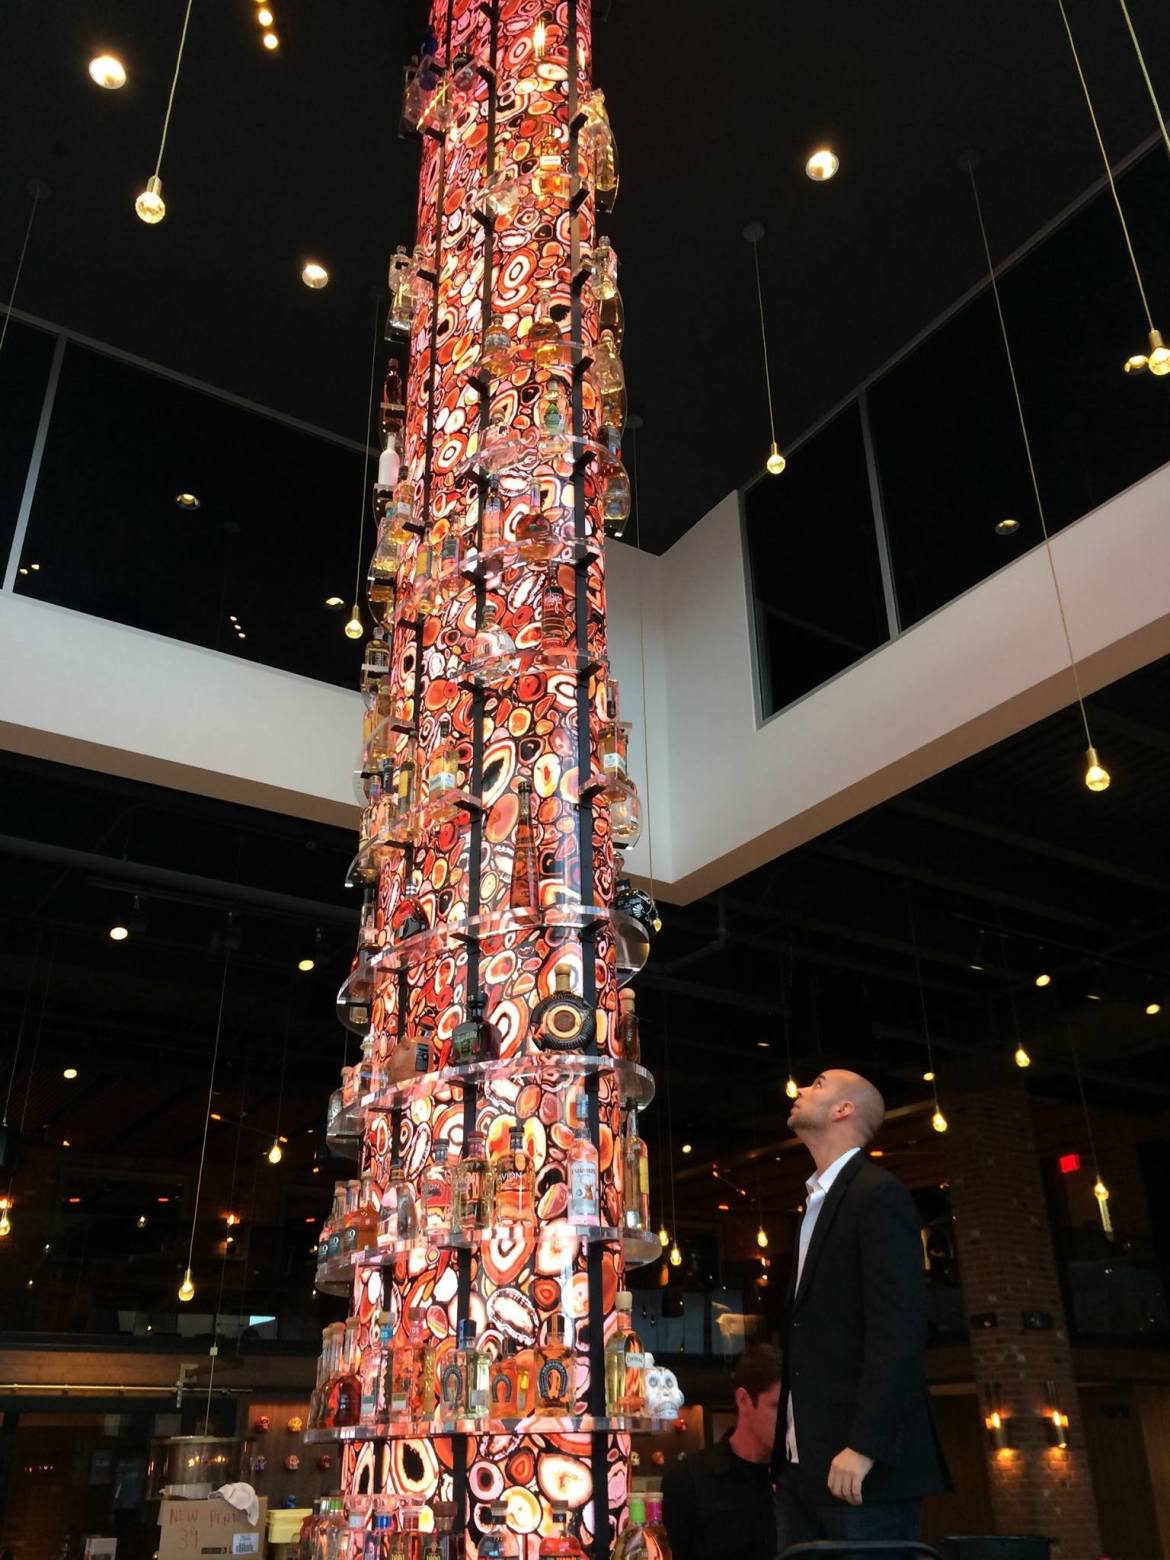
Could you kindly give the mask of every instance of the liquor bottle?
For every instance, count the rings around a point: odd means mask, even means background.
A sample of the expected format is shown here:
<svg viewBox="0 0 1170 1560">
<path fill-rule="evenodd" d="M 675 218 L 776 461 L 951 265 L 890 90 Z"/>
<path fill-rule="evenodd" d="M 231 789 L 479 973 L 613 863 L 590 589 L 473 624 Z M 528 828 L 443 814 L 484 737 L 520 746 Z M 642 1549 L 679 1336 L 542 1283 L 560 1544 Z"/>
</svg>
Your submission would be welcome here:
<svg viewBox="0 0 1170 1560">
<path fill-rule="evenodd" d="M 317 1548 L 315 1560 L 332 1560 L 337 1555 L 341 1538 L 344 1533 L 345 1521 L 344 1502 L 341 1496 L 327 1497 L 317 1538 Z"/>
<path fill-rule="evenodd" d="M 518 1560 L 519 1548 L 516 1536 L 507 1527 L 507 1505 L 502 1502 L 494 1502 L 481 1512 L 480 1520 L 482 1525 L 481 1535 L 476 1554 L 476 1560 Z"/>
<path fill-rule="evenodd" d="M 468 1350 L 475 1355 L 475 1323 L 468 1318 L 458 1323 L 457 1346 L 445 1356 L 438 1373 L 437 1417 L 440 1423 L 449 1424 L 466 1416 Z"/>
<path fill-rule="evenodd" d="M 332 1393 L 334 1407 L 333 1424 L 339 1427 L 359 1424 L 361 1397 L 360 1368 L 360 1353 L 358 1345 L 359 1323 L 357 1317 L 349 1317 L 343 1328 L 342 1363 L 341 1372 Z"/>
<path fill-rule="evenodd" d="M 470 1419 L 486 1419 L 490 1410 L 490 1357 L 476 1345 L 475 1322 L 468 1321 L 460 1324 L 459 1342 L 464 1358 L 465 1394 L 465 1414 Z"/>
<path fill-rule="evenodd" d="M 513 165 L 506 165 L 496 169 L 488 176 L 485 186 L 485 205 L 487 210 L 496 220 L 497 228 L 511 220 L 519 205 L 522 193 L 520 181 Z"/>
<path fill-rule="evenodd" d="M 494 1226 L 531 1226 L 535 1221 L 534 1163 L 525 1148 L 524 1128 L 518 1123 L 510 1127 L 508 1145 L 493 1157 L 491 1165 L 491 1188 L 492 1220 Z"/>
<path fill-rule="evenodd" d="M 635 1008 L 635 993 L 632 987 L 626 986 L 619 989 L 619 1016 L 616 1032 L 616 1049 L 619 1059 L 633 1063 L 640 1062 L 640 1041 L 638 1020 Z"/>
<path fill-rule="evenodd" d="M 396 522 L 400 527 L 404 528 L 413 521 L 415 498 L 415 483 L 408 477 L 403 477 L 395 484 L 393 515 Z"/>
<path fill-rule="evenodd" d="M 450 1227 L 452 1186 L 451 1168 L 448 1162 L 449 1142 L 445 1137 L 434 1140 L 430 1161 L 421 1174 L 419 1196 L 420 1222 L 424 1232 L 445 1231 Z"/>
<path fill-rule="evenodd" d="M 377 685 L 389 672 L 391 658 L 390 647 L 386 640 L 385 630 L 379 627 L 375 629 L 373 636 L 366 644 L 361 669 L 361 688 L 363 692 L 373 691 Z"/>
<path fill-rule="evenodd" d="M 518 813 L 515 833 L 513 861 L 509 893 L 509 909 L 514 913 L 532 914 L 538 912 L 540 907 L 540 884 L 539 855 L 532 813 L 532 784 L 526 778 L 518 782 Z"/>
<path fill-rule="evenodd" d="M 661 1493 L 649 1493 L 646 1498 L 647 1534 L 653 1536 L 654 1544 L 650 1552 L 652 1560 L 671 1560 L 671 1551 L 668 1534 L 663 1519 L 662 1511 L 663 1503 Z"/>
<path fill-rule="evenodd" d="M 568 1501 L 553 1501 L 552 1506 L 552 1532 L 543 1536 L 537 1553 L 541 1560 L 582 1560 L 585 1554 L 573 1530 L 573 1513 L 569 1512 Z"/>
<path fill-rule="evenodd" d="M 498 623 L 499 608 L 494 601 L 487 601 L 484 606 L 482 622 L 474 641 L 473 660 L 477 668 L 494 675 L 506 675 L 518 665 L 515 641 Z"/>
<path fill-rule="evenodd" d="M 449 715 L 441 715 L 437 723 L 435 737 L 426 766 L 426 795 L 428 804 L 442 804 L 447 795 L 457 789 L 459 772 L 458 749 L 451 732 L 451 721 Z"/>
<path fill-rule="evenodd" d="M 589 260 L 590 285 L 594 298 L 599 302 L 613 297 L 617 290 L 617 256 L 607 238 L 601 237 L 595 245 Z"/>
<path fill-rule="evenodd" d="M 392 1537 L 391 1529 L 392 1519 L 390 1512 L 380 1511 L 375 1513 L 372 1526 L 365 1535 L 362 1560 L 390 1560 Z"/>
<path fill-rule="evenodd" d="M 453 1501 L 433 1501 L 431 1508 L 433 1525 L 431 1531 L 421 1535 L 419 1551 L 420 1560 L 457 1560 L 458 1553 L 454 1529 L 458 1509 Z"/>
<path fill-rule="evenodd" d="M 645 1231 L 650 1230 L 648 1148 L 637 1129 L 637 1112 L 631 1108 L 627 1114 L 623 1139 L 623 1159 L 622 1178 L 624 1227 L 631 1231 Z"/>
<path fill-rule="evenodd" d="M 310 1397 L 307 1422 L 310 1429 L 323 1426 L 329 1377 L 330 1355 L 331 1325 L 322 1330 L 322 1345 L 317 1364 L 316 1382 Z"/>
<path fill-rule="evenodd" d="M 390 1560 L 419 1560 L 419 1550 L 422 1539 L 421 1530 L 422 1497 L 399 1497 L 397 1504 L 397 1523 L 392 1532 L 390 1547 Z"/>
<path fill-rule="evenodd" d="M 599 330 L 609 330 L 613 338 L 615 350 L 621 352 L 624 341 L 625 318 L 623 302 L 620 289 L 615 286 L 612 296 L 602 299 L 599 304 L 598 315 Z"/>
<path fill-rule="evenodd" d="M 491 1209 L 487 1206 L 488 1176 L 484 1135 L 479 1132 L 471 1132 L 465 1142 L 462 1155 L 454 1168 L 452 1195 L 452 1229 L 456 1233 L 464 1236 L 487 1226 Z"/>
<path fill-rule="evenodd" d="M 401 454 L 396 433 L 389 431 L 386 435 L 386 441 L 380 453 L 375 488 L 375 512 L 380 517 L 386 513 L 388 503 L 393 504 L 393 491 L 400 479 L 401 465 Z"/>
<path fill-rule="evenodd" d="M 345 1255 L 352 1254 L 357 1248 L 357 1228 L 361 1194 L 361 1180 L 353 1179 L 346 1182 L 346 1195 L 341 1244 L 341 1253 Z"/>
<path fill-rule="evenodd" d="M 661 1502 L 639 1493 L 632 1493 L 629 1500 L 627 1525 L 623 1528 L 613 1549 L 612 1560 L 671 1560 L 669 1542 L 661 1525 Z M 658 1513 L 653 1522 L 648 1520 L 648 1514 L 653 1502 Z"/>
<path fill-rule="evenodd" d="M 394 940 L 399 941 L 421 934 L 429 928 L 430 922 L 426 907 L 421 898 L 422 886 L 421 870 L 415 869 L 410 885 L 405 890 L 395 906 L 391 916 L 391 928 Z"/>
<path fill-rule="evenodd" d="M 517 549 L 525 560 L 536 563 L 547 562 L 555 556 L 562 545 L 553 514 L 543 506 L 543 502 L 538 490 L 530 499 L 530 507 L 516 518 L 514 530 Z"/>
<path fill-rule="evenodd" d="M 662 923 L 655 901 L 647 891 L 635 888 L 630 878 L 624 874 L 624 854 L 618 849 L 615 853 L 615 883 L 614 908 L 637 922 L 649 942 L 661 928 Z"/>
<path fill-rule="evenodd" d="M 408 70 L 401 111 L 402 122 L 410 130 L 417 130 L 423 118 L 429 99 L 429 93 L 425 91 L 420 76 L 418 57 L 413 56 Z"/>
<path fill-rule="evenodd" d="M 593 350 L 593 360 L 589 373 L 598 393 L 603 396 L 617 393 L 625 386 L 624 369 L 611 331 L 603 329 Z"/>
<path fill-rule="evenodd" d="M 554 307 L 553 293 L 554 281 L 545 279 L 537 283 L 538 294 L 525 344 L 536 363 L 546 368 L 565 363 L 571 350 L 564 336 L 559 322 L 552 312 Z"/>
<path fill-rule="evenodd" d="M 432 1030 L 421 1025 L 419 1031 L 413 1041 L 401 1035 L 387 1062 L 386 1075 L 388 1084 L 397 1087 L 407 1084 L 420 1075 L 433 1070 L 431 1064 L 434 1059 Z M 382 1228 L 386 1229 L 385 1219 Z"/>
<path fill-rule="evenodd" d="M 627 748 L 622 741 L 622 723 L 619 718 L 619 690 L 617 678 L 610 678 L 606 686 L 605 705 L 605 719 L 598 738 L 598 751 L 602 768 L 606 775 L 625 770 Z"/>
<path fill-rule="evenodd" d="M 498 1028 L 483 1017 L 487 1001 L 481 993 L 475 992 L 468 998 L 465 1018 L 453 1031 L 451 1039 L 451 1065 L 465 1065 L 476 1061 L 485 1060 L 497 1053 L 500 1038 Z"/>
<path fill-rule="evenodd" d="M 547 1324 L 544 1342 L 536 1350 L 537 1369 L 536 1406 L 539 1413 L 566 1414 L 571 1413 L 575 1397 L 574 1370 L 574 1348 L 568 1340 L 565 1317 L 558 1313 L 552 1316 Z"/>
<path fill-rule="evenodd" d="M 346 1207 L 346 1201 L 348 1182 L 340 1181 L 335 1183 L 333 1205 L 328 1224 L 327 1248 L 325 1252 L 325 1260 L 331 1262 L 341 1255 Z"/>
<path fill-rule="evenodd" d="M 483 369 L 492 377 L 499 378 L 507 375 L 510 365 L 511 337 L 502 315 L 498 313 L 493 313 L 484 334 L 481 361 Z M 488 201 L 490 207 L 491 195 L 489 186 Z"/>
<path fill-rule="evenodd" d="M 393 808 L 394 821 L 398 824 L 408 823 L 414 810 L 416 798 L 416 769 L 414 745 L 412 740 L 407 745 L 399 761 L 395 777 L 395 796 Z"/>
<path fill-rule="evenodd" d="M 567 200 L 570 193 L 570 178 L 566 165 L 559 131 L 554 122 L 550 124 L 537 150 L 537 163 L 532 175 L 532 188 L 538 199 L 552 201 Z"/>
<path fill-rule="evenodd" d="M 591 1140 L 582 1101 L 578 1101 L 578 1112 L 573 1136 L 567 1155 L 568 1200 L 567 1217 L 573 1223 L 595 1226 L 600 1223 L 600 1179 L 598 1150 Z"/>
<path fill-rule="evenodd" d="M 567 432 L 571 421 L 571 410 L 568 395 L 564 384 L 560 378 L 549 374 L 542 388 L 539 401 L 536 422 L 541 434 L 555 439 Z"/>
<path fill-rule="evenodd" d="M 641 1340 L 631 1327 L 632 1297 L 629 1291 L 621 1291 L 615 1296 L 616 1327 L 605 1348 L 605 1377 L 606 1413 L 612 1416 L 639 1416 L 645 1412 L 645 1353 Z"/>
<path fill-rule="evenodd" d="M 391 293 L 391 302 L 388 317 L 388 327 L 393 330 L 409 334 L 413 325 L 415 309 L 414 263 L 403 245 L 398 245 L 390 262 L 388 279 Z"/>
<path fill-rule="evenodd" d="M 615 846 L 623 850 L 633 848 L 637 843 L 641 835 L 640 798 L 636 785 L 625 772 L 613 776 L 606 793 L 609 802 L 611 835 Z"/>
<path fill-rule="evenodd" d="M 361 1356 L 361 1396 L 359 1420 L 360 1424 L 374 1426 L 377 1422 L 383 1397 L 383 1375 L 387 1362 L 387 1349 L 390 1327 L 388 1312 L 379 1312 L 370 1322 L 371 1345 Z"/>
<path fill-rule="evenodd" d="M 551 660 L 561 660 L 574 654 L 571 619 L 564 591 L 559 582 L 556 566 L 552 565 L 546 573 L 540 599 L 540 624 L 543 656 Z"/>
<path fill-rule="evenodd" d="M 402 1164 L 394 1164 L 390 1169 L 387 1201 L 392 1220 L 391 1227 L 395 1241 L 406 1242 L 414 1240 L 418 1233 L 418 1215 L 412 1186 L 406 1179 Z M 387 1229 L 388 1221 L 383 1221 L 383 1230 Z"/>
<path fill-rule="evenodd" d="M 482 555 L 492 555 L 501 548 L 503 541 L 503 506 L 498 484 L 494 479 L 490 482 L 481 510 L 479 550 Z"/>
<path fill-rule="evenodd" d="M 605 429 L 607 452 L 600 460 L 598 472 L 604 530 L 607 536 L 621 538 L 631 510 L 631 488 L 629 478 L 620 456 L 620 435 L 615 427 Z"/>
<path fill-rule="evenodd" d="M 394 1422 L 406 1420 L 411 1421 L 424 1416 L 416 1412 L 416 1378 L 426 1346 L 423 1324 L 413 1316 L 403 1325 L 391 1349 L 390 1369 L 385 1392 L 385 1412 L 388 1420 Z"/>
<path fill-rule="evenodd" d="M 364 1251 L 376 1246 L 377 1242 L 380 1209 L 373 1172 L 367 1171 L 361 1178 L 358 1205 L 354 1223 L 354 1251 Z"/>
<path fill-rule="evenodd" d="M 543 1050 L 562 1051 L 582 1051 L 593 1041 L 596 1025 L 594 1010 L 572 989 L 573 974 L 571 965 L 561 964 L 556 969 L 554 991 L 538 1003 L 532 1011 L 531 1026 L 538 1047 Z"/>
<path fill-rule="evenodd" d="M 383 386 L 380 409 L 380 427 L 383 438 L 387 438 L 403 426 L 405 414 L 405 402 L 401 373 L 398 360 L 393 357 L 389 360 Z M 397 480 L 395 476 L 390 485 Z"/>
<path fill-rule="evenodd" d="M 516 1354 L 510 1341 L 505 1337 L 501 1342 L 499 1354 L 490 1366 L 489 1382 L 490 1416 L 498 1420 L 509 1420 L 521 1417 L 530 1410 L 519 1408 L 519 1380 Z M 530 1379 L 526 1372 L 526 1381 Z"/>
<path fill-rule="evenodd" d="M 617 149 L 602 90 L 593 88 L 584 98 L 582 107 L 586 120 L 579 133 L 578 152 L 586 166 L 588 176 L 593 186 L 599 212 L 612 210 L 617 195 L 620 176 Z"/>
</svg>

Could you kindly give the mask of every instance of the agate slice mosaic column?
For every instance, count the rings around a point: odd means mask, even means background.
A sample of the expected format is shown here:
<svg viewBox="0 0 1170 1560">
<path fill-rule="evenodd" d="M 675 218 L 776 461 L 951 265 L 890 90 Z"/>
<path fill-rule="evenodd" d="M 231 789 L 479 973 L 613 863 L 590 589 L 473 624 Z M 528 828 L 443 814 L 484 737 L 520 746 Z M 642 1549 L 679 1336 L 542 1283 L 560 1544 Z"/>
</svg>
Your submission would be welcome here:
<svg viewBox="0 0 1170 1560">
<path fill-rule="evenodd" d="M 358 1252 L 346 1274 L 364 1367 L 421 1323 L 439 1376 L 456 1352 L 460 1322 L 473 1322 L 481 1352 L 534 1348 L 562 1315 L 575 1348 L 573 1402 L 563 1411 L 450 1425 L 391 1419 L 346 1430 L 342 1489 L 451 1502 L 472 1554 L 490 1501 L 503 1501 L 523 1554 L 534 1557 L 555 1500 L 569 1503 L 577 1536 L 600 1559 L 608 1554 L 626 1505 L 631 1434 L 651 1424 L 606 1416 L 604 1350 L 628 1267 L 659 1255 L 653 1234 L 623 1232 L 622 1111 L 651 1097 L 650 1076 L 618 1054 L 618 990 L 647 956 L 644 934 L 613 908 L 615 870 L 605 752 L 613 721 L 607 654 L 603 505 L 621 461 L 607 426 L 603 289 L 596 284 L 599 122 L 591 82 L 590 3 L 537 5 L 530 0 L 436 0 L 429 51 L 407 90 L 421 145 L 417 235 L 390 278 L 409 353 L 393 536 L 379 535 L 384 577 L 370 602 L 385 631 L 385 675 L 369 678 L 361 777 L 368 808 L 374 771 L 394 777 L 353 872 L 371 891 L 358 958 L 338 1001 L 341 1016 L 365 1041 L 360 1153 L 381 1201 L 395 1172 L 416 1191 L 440 1149 L 454 1162 L 475 1131 L 494 1153 L 519 1124 L 535 1170 L 535 1224 L 490 1228 L 466 1240 L 440 1230 Z M 585 1120 L 599 1163 L 599 1224 L 587 1230 L 568 1217 L 568 1159 L 577 1119 Z M 592 1014 L 594 1032 L 582 1049 L 548 1049 L 533 1015 L 560 983 Z M 493 1040 L 482 1056 L 460 1066 L 456 1032 L 479 1002 Z M 535 857 L 527 905 L 513 882 L 528 828 Z"/>
</svg>

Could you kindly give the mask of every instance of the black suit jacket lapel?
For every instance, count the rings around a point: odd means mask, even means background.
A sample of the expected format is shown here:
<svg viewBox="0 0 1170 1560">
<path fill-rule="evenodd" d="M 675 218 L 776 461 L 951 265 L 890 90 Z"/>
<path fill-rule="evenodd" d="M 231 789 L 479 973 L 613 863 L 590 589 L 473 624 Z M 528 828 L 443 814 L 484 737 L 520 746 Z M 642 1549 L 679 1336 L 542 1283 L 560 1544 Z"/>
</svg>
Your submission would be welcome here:
<svg viewBox="0 0 1170 1560">
<path fill-rule="evenodd" d="M 798 1304 L 808 1290 L 812 1275 L 827 1237 L 831 1225 L 851 1183 L 864 1161 L 864 1151 L 858 1151 L 840 1170 L 820 1210 L 813 1232 L 798 1285 L 793 1298 L 793 1305 Z"/>
</svg>

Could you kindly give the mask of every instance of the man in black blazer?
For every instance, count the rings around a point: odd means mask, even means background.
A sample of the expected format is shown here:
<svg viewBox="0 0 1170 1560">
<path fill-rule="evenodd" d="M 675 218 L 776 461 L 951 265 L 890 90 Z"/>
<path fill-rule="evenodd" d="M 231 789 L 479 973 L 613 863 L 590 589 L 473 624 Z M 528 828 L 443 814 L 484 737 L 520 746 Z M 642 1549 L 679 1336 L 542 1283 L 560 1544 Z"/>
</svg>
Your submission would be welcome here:
<svg viewBox="0 0 1170 1560">
<path fill-rule="evenodd" d="M 804 1540 L 913 1539 L 921 1534 L 921 1498 L 952 1487 L 931 1414 L 923 1367 L 926 1342 L 925 1282 L 918 1216 L 906 1187 L 862 1152 L 883 1124 L 885 1106 L 877 1088 L 855 1073 L 829 1069 L 798 1094 L 787 1121 L 815 1161 L 789 1291 L 784 1367 L 774 1455 L 779 1549 Z"/>
</svg>

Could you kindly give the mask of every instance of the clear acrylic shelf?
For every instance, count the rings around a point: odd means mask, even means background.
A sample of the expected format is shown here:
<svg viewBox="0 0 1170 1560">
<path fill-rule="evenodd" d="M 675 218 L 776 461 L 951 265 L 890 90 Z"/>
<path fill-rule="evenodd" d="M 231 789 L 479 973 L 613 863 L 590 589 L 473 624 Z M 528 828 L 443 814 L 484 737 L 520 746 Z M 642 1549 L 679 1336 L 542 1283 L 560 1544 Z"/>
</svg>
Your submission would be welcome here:
<svg viewBox="0 0 1170 1560">
<path fill-rule="evenodd" d="M 546 1088 L 555 1089 L 561 1081 L 607 1072 L 615 1075 L 622 1103 L 644 1108 L 653 1100 L 655 1087 L 653 1075 L 638 1063 L 624 1061 L 605 1054 L 546 1053 L 534 1051 L 522 1056 L 512 1056 L 458 1065 L 416 1076 L 403 1083 L 365 1097 L 362 1104 L 369 1110 L 388 1111 L 404 1106 L 416 1098 L 429 1096 L 450 1085 L 481 1084 L 488 1086 L 498 1081 L 514 1081 L 526 1078 L 539 1079 Z"/>
<path fill-rule="evenodd" d="M 605 663 L 595 656 L 577 654 L 575 650 L 561 653 L 543 646 L 533 649 L 517 649 L 509 653 L 480 659 L 470 656 L 464 664 L 462 675 L 464 682 L 480 682 L 489 686 L 496 686 L 532 673 L 542 674 L 546 677 L 572 675 L 578 677 L 603 670 Z"/>
<path fill-rule="evenodd" d="M 395 1420 L 380 1424 L 308 1429 L 302 1439 L 310 1444 L 334 1441 L 369 1441 L 393 1439 L 430 1439 L 451 1436 L 521 1435 L 528 1434 L 652 1433 L 670 1430 L 675 1420 L 640 1416 L 612 1416 L 535 1414 L 519 1418 L 499 1418 L 440 1420 L 436 1417 L 413 1421 Z"/>
</svg>

